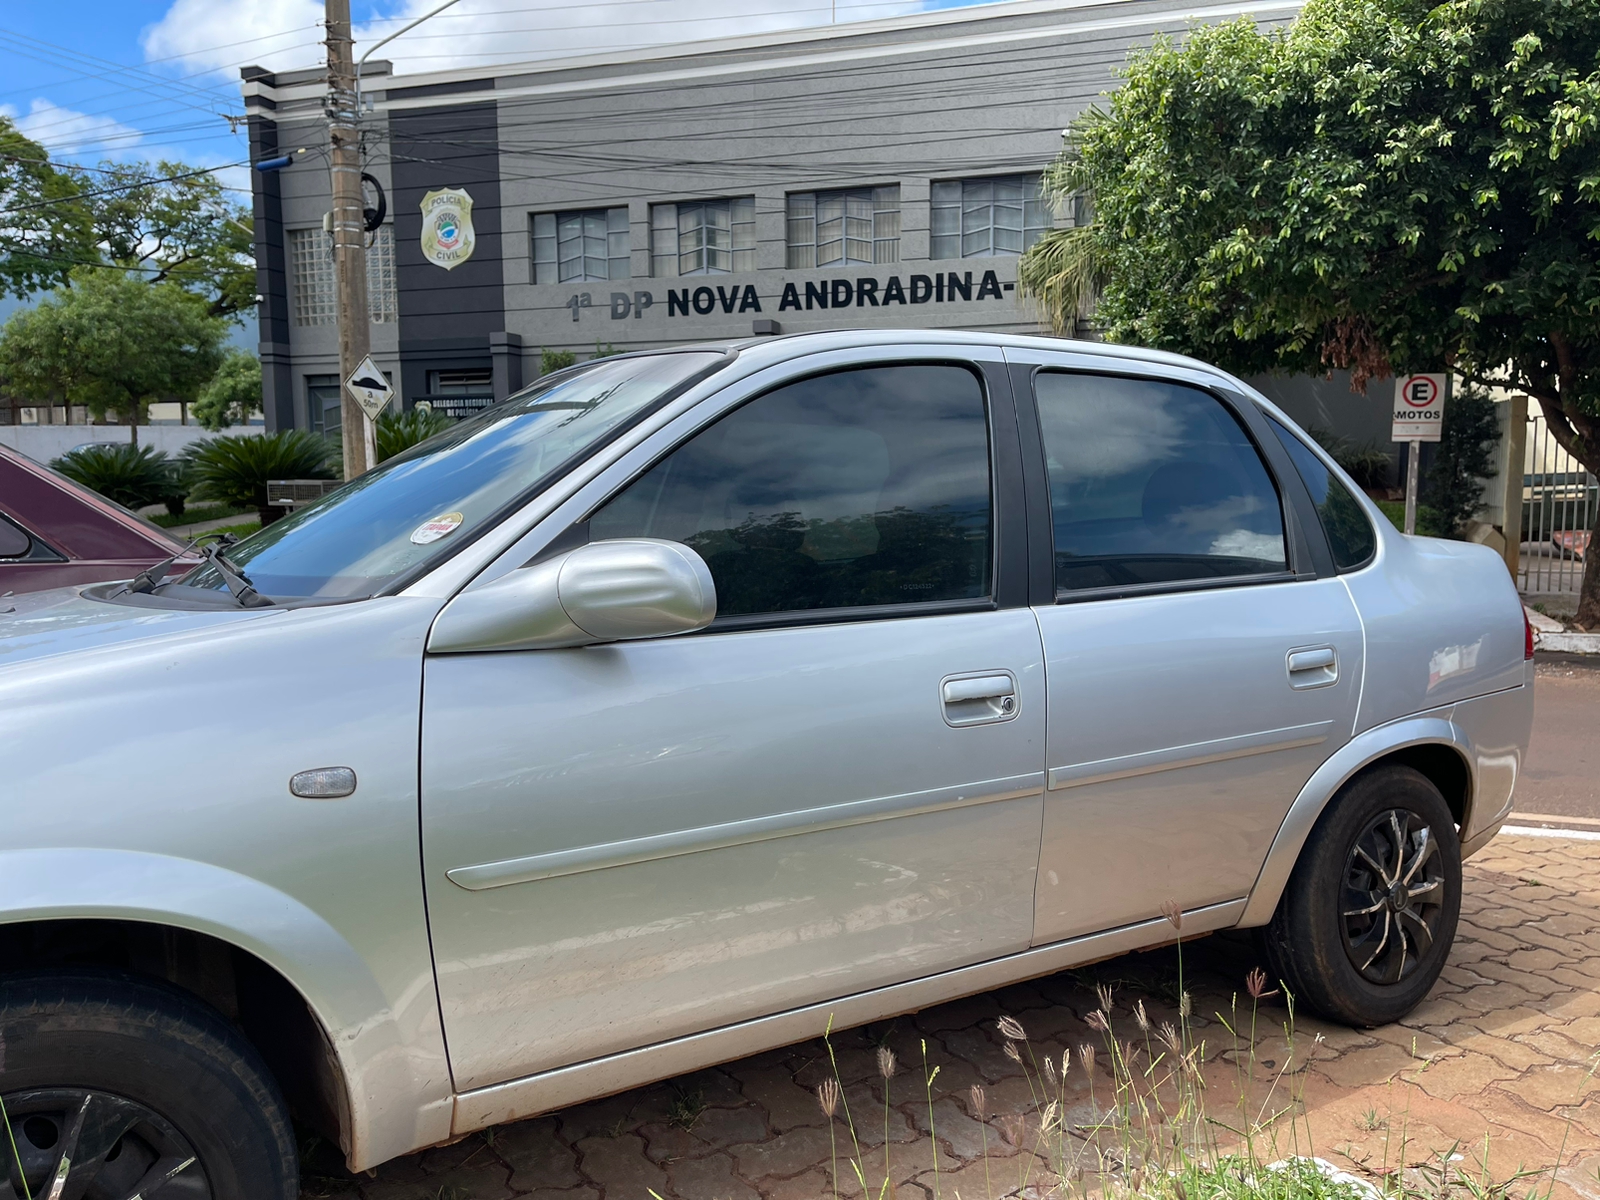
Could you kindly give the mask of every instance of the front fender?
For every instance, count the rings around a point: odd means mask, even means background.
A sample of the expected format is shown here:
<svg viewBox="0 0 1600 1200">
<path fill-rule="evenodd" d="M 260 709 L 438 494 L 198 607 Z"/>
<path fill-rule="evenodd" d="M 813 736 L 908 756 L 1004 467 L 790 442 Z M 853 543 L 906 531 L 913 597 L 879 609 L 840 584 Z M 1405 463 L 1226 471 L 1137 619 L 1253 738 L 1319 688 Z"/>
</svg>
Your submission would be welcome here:
<svg viewBox="0 0 1600 1200">
<path fill-rule="evenodd" d="M 1328 758 L 1303 787 L 1282 822 L 1255 883 L 1237 926 L 1243 929 L 1269 923 L 1301 851 L 1318 818 L 1342 786 L 1359 771 L 1395 751 L 1419 745 L 1447 745 L 1460 753 L 1472 772 L 1476 757 L 1466 732 L 1452 720 L 1450 708 L 1400 720 L 1362 732 Z"/>
<path fill-rule="evenodd" d="M 434 1066 L 407 1047 L 390 1002 L 362 956 L 324 919 L 300 901 L 260 881 L 212 864 L 147 852 L 93 848 L 54 847 L 0 852 L 0 923 L 61 919 L 129 920 L 176 927 L 212 936 L 256 956 L 281 974 L 306 1001 L 335 1051 L 349 1101 L 347 1156 L 357 1169 L 448 1136 L 451 1100 L 441 1100 L 420 1113 L 417 1108 L 418 1078 Z"/>
</svg>

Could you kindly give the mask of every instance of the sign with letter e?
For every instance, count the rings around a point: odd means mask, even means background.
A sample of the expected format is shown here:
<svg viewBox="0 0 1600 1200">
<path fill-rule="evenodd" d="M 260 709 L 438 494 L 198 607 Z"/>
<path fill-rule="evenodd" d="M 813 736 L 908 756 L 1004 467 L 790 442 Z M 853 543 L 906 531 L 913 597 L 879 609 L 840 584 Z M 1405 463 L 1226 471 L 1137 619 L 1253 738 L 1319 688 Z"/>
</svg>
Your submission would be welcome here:
<svg viewBox="0 0 1600 1200">
<path fill-rule="evenodd" d="M 1425 441 L 1440 441 L 1444 406 L 1446 376 L 1442 374 L 1414 374 L 1396 379 L 1391 439 L 1396 442 Z"/>
</svg>

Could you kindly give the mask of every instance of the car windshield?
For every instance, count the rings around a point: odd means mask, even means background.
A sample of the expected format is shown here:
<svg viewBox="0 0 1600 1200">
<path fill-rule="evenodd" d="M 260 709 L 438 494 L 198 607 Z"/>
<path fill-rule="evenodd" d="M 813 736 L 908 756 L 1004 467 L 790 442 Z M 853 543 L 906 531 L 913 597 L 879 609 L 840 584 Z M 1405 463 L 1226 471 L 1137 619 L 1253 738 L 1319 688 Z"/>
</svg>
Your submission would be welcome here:
<svg viewBox="0 0 1600 1200">
<path fill-rule="evenodd" d="M 315 503 L 278 520 L 226 550 L 227 561 L 244 572 L 257 592 L 275 599 L 349 599 L 370 596 L 391 581 L 445 555 L 519 505 L 585 453 L 679 389 L 731 359 L 717 352 L 687 351 L 602 360 L 546 380 L 396 456 Z M 194 595 L 192 589 L 226 591 L 227 584 L 214 566 L 204 565 L 162 593 Z"/>
</svg>

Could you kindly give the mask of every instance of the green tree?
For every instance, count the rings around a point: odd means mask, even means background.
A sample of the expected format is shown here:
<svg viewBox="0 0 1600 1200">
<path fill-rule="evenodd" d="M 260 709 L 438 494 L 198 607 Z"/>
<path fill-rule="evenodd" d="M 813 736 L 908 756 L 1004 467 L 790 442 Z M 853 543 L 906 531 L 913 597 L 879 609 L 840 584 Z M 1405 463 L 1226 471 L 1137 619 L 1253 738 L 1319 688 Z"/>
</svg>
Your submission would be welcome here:
<svg viewBox="0 0 1600 1200">
<path fill-rule="evenodd" d="M 108 270 L 131 272 L 150 283 L 174 282 L 205 298 L 210 315 L 236 318 L 254 307 L 256 290 L 252 218 L 248 209 L 234 201 L 215 173 L 176 162 L 102 163 L 94 169 L 50 161 L 43 147 L 23 136 L 10 119 L 0 114 L 0 295 L 28 296 L 66 283 L 74 267 L 101 264 Z"/>
<path fill-rule="evenodd" d="M 215 175 L 177 162 L 103 163 L 95 173 L 77 172 L 81 202 L 95 243 L 111 263 L 140 268 L 151 283 L 173 282 L 204 297 L 212 316 L 233 317 L 255 307 L 256 286 L 252 219 L 248 210 L 233 201 Z"/>
<path fill-rule="evenodd" d="M 0 368 L 19 395 L 45 403 L 84 404 L 98 418 L 113 414 L 130 425 L 130 441 L 137 443 L 137 429 L 153 400 L 193 400 L 220 364 L 225 322 L 208 314 L 206 301 L 174 283 L 149 284 L 125 272 L 81 267 L 74 270 L 68 283 L 35 307 L 15 313 L 0 332 Z"/>
<path fill-rule="evenodd" d="M 82 189 L 76 174 L 51 164 L 43 147 L 22 135 L 10 118 L 0 113 L 0 295 L 23 297 L 64 283 L 74 264 L 98 260 L 90 222 L 84 209 L 72 200 Z"/>
<path fill-rule="evenodd" d="M 1047 181 L 1055 198 L 1081 197 L 1093 217 L 1081 227 L 1049 234 L 1022 261 L 1022 282 L 1060 328 L 1091 310 L 1110 339 L 1195 354 L 1239 372 L 1351 370 L 1357 389 L 1372 377 L 1448 366 L 1468 380 L 1523 390 L 1537 400 L 1557 441 L 1593 471 L 1600 462 L 1600 0 L 1311 0 L 1288 30 L 1259 31 L 1248 21 L 1195 29 L 1182 45 L 1162 41 L 1132 56 L 1123 87 L 1079 122 Z M 1600 554 L 1586 566 L 1577 621 L 1600 628 Z"/>
<path fill-rule="evenodd" d="M 208 431 L 217 432 L 231 425 L 244 425 L 261 405 L 262 377 L 259 359 L 249 351 L 235 350 L 228 353 L 214 374 L 201 390 L 190 411 L 200 425 Z"/>
</svg>

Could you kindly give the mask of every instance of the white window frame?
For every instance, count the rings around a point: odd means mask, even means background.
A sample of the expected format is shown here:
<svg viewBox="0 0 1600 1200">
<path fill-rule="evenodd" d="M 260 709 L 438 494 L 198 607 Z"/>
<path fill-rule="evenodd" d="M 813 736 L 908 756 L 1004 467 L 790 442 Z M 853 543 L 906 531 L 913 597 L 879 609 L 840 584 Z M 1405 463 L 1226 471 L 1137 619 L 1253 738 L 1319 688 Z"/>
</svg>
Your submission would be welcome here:
<svg viewBox="0 0 1600 1200">
<path fill-rule="evenodd" d="M 628 208 L 623 205 L 532 214 L 530 223 L 534 283 L 596 282 L 631 278 L 631 243 Z"/>
<path fill-rule="evenodd" d="M 755 204 L 753 195 L 707 200 L 656 204 L 651 206 L 652 276 L 663 277 L 738 273 L 756 270 Z"/>
<path fill-rule="evenodd" d="M 1053 225 L 1050 211 L 1041 191 L 1042 177 L 1036 174 L 1019 174 L 1004 176 L 982 177 L 932 182 L 930 193 L 930 260 L 1020 255 L 1038 241 Z"/>
<path fill-rule="evenodd" d="M 787 265 L 790 269 L 898 263 L 901 228 L 900 185 L 890 185 L 788 194 L 787 203 Z"/>
</svg>

